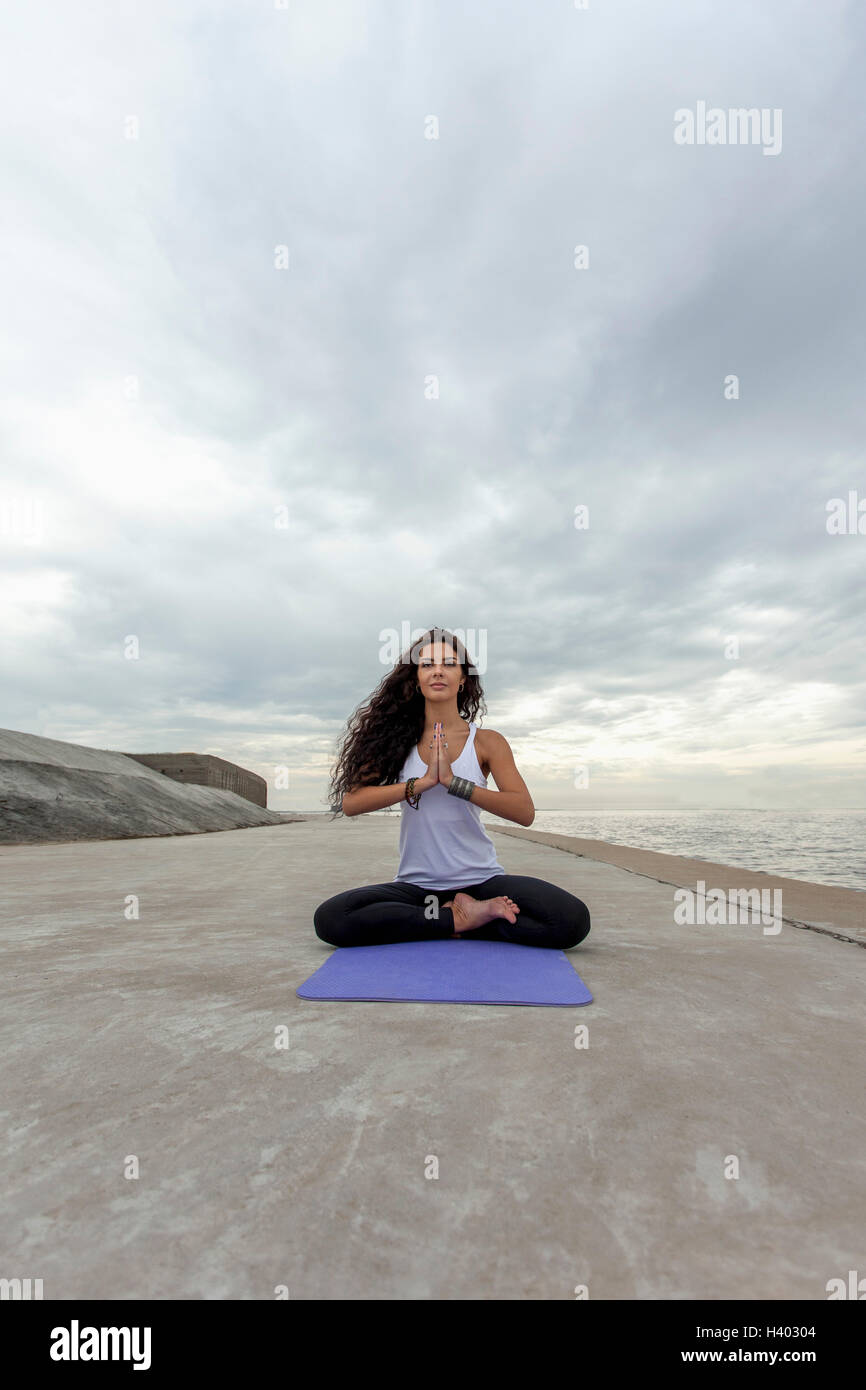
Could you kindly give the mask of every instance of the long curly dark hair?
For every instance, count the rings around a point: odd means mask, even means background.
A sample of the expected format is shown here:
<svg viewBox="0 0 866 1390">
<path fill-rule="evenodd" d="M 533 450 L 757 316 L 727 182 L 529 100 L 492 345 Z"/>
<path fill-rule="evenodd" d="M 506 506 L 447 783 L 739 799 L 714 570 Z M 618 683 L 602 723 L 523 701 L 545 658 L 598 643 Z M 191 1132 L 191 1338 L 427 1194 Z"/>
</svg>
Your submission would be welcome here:
<svg viewBox="0 0 866 1390">
<path fill-rule="evenodd" d="M 452 648 L 462 667 L 463 687 L 457 698 L 459 715 L 469 721 L 474 721 L 480 709 L 487 712 L 479 676 L 468 669 L 474 664 L 462 642 L 448 630 L 437 627 L 430 629 L 411 646 L 364 704 L 356 708 L 349 720 L 331 775 L 329 803 L 333 819 L 342 814 L 341 801 L 345 793 L 361 785 L 390 785 L 396 783 L 406 756 L 422 735 L 425 721 L 425 699 L 418 687 L 417 669 L 423 648 L 431 643 L 442 643 Z"/>
</svg>

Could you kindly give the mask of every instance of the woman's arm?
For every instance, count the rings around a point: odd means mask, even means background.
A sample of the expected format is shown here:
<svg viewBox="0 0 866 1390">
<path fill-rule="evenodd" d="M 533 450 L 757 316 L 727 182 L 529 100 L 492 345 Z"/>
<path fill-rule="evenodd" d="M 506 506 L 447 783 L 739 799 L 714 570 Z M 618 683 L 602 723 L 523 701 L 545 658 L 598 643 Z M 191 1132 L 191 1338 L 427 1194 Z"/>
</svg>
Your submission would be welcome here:
<svg viewBox="0 0 866 1390">
<path fill-rule="evenodd" d="M 352 816 L 382 809 L 387 806 L 397 803 L 405 799 L 406 781 L 389 785 L 375 785 L 356 787 L 343 795 L 342 802 L 343 815 Z M 435 784 L 427 775 L 415 778 L 414 793 L 421 792 Z"/>
<path fill-rule="evenodd" d="M 485 733 L 485 747 L 486 759 L 499 791 L 493 791 L 474 785 L 470 800 L 483 810 L 526 827 L 531 825 L 535 817 L 535 808 L 529 791 L 516 766 L 512 751 L 506 739 L 501 734 L 488 729 Z"/>
<path fill-rule="evenodd" d="M 349 792 L 345 793 L 342 799 L 342 810 L 344 815 L 349 817 L 381 809 L 404 800 L 407 782 L 397 784 L 368 786 L 354 788 Z"/>
<path fill-rule="evenodd" d="M 343 796 L 341 805 L 344 815 L 351 816 L 382 809 L 405 799 L 407 781 L 387 785 L 362 785 L 354 787 Z M 432 747 L 431 760 L 422 776 L 414 778 L 413 796 L 437 785 L 439 778 L 439 743 L 434 739 Z M 366 762 L 360 770 L 360 777 L 372 770 Z"/>
</svg>

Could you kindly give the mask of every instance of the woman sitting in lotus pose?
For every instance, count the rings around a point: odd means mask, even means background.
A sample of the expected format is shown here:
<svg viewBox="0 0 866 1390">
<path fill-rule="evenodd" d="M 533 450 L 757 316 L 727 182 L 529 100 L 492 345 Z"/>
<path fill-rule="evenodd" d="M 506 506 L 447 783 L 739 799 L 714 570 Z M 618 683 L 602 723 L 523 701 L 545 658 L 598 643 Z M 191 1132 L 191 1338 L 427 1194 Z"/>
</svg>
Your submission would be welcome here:
<svg viewBox="0 0 866 1390">
<path fill-rule="evenodd" d="M 352 717 L 331 781 L 331 807 L 351 817 L 401 803 L 400 862 L 394 881 L 346 890 L 320 903 L 313 916 L 316 933 L 323 941 L 342 947 L 467 936 L 563 950 L 580 943 L 591 929 L 587 905 L 566 890 L 540 879 L 506 873 L 480 820 L 482 810 L 524 826 L 531 826 L 536 810 L 504 736 L 481 728 L 473 720 L 483 702 L 483 691 L 462 643 L 449 632 L 432 628 L 391 671 L 365 706 Z M 491 772 L 499 791 L 486 789 Z"/>
</svg>

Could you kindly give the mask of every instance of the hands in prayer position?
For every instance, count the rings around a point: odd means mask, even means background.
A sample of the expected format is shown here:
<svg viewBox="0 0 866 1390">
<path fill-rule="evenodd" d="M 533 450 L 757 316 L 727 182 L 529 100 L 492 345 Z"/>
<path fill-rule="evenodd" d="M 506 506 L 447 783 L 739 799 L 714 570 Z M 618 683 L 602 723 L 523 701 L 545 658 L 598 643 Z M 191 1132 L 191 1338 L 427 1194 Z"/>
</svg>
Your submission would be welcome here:
<svg viewBox="0 0 866 1390">
<path fill-rule="evenodd" d="M 502 917 L 511 922 L 515 921 L 520 909 L 508 896 L 479 901 L 464 893 L 456 893 L 453 899 L 440 905 L 444 908 L 451 907 L 454 915 L 455 937 L 497 918 Z M 454 777 L 448 753 L 448 747 L 444 724 L 438 721 L 434 726 L 434 733 L 430 743 L 431 754 L 427 774 L 414 783 L 416 793 L 440 784 L 448 789 Z"/>
</svg>

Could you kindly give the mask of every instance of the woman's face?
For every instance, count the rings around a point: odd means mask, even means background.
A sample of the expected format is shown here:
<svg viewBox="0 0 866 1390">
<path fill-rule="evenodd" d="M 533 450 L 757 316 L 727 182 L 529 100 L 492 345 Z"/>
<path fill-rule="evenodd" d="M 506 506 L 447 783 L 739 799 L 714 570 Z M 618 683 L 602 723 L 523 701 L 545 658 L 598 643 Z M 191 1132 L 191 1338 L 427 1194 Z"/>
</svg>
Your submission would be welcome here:
<svg viewBox="0 0 866 1390">
<path fill-rule="evenodd" d="M 460 661 L 454 650 L 449 644 L 438 642 L 425 645 L 420 652 L 418 668 L 418 680 L 421 693 L 432 702 L 449 702 L 456 697 L 462 677 L 462 669 Z"/>
</svg>

